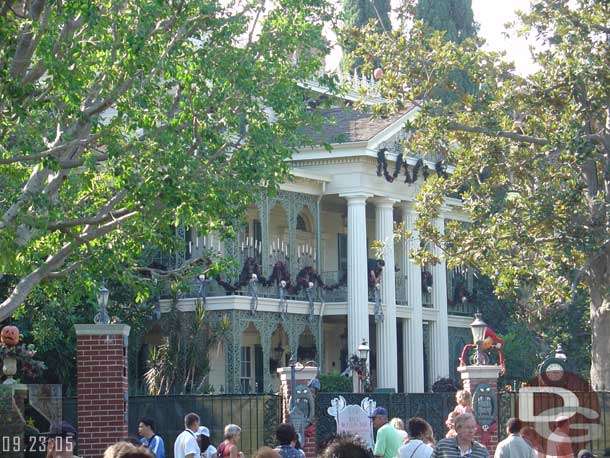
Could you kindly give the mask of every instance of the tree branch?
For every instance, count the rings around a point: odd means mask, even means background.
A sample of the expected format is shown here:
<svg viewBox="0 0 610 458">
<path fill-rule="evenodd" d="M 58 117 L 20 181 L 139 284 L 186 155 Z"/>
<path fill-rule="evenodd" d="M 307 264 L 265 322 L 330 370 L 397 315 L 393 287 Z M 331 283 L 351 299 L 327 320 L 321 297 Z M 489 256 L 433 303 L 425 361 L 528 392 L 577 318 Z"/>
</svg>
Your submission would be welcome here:
<svg viewBox="0 0 610 458">
<path fill-rule="evenodd" d="M 49 230 L 60 230 L 81 225 L 98 225 L 123 216 L 130 212 L 130 210 L 125 208 L 116 211 L 104 214 L 103 216 L 78 218 L 48 223 L 46 227 Z"/>
<path fill-rule="evenodd" d="M 22 31 L 12 60 L 9 68 L 9 72 L 12 78 L 16 80 L 23 74 L 30 64 L 36 45 L 36 40 L 32 31 L 32 24 L 25 24 L 23 31 Z M 37 22 L 44 9 L 45 4 L 45 0 L 34 0 L 30 5 L 29 11 L 27 13 L 29 19 L 33 22 Z"/>
<path fill-rule="evenodd" d="M 25 301 L 28 294 L 52 271 L 60 266 L 72 253 L 77 246 L 77 242 L 70 242 L 64 246 L 54 254 L 48 257 L 45 262 L 29 274 L 23 277 L 17 284 L 7 299 L 0 304 L 0 322 L 9 317 L 18 306 Z"/>
<path fill-rule="evenodd" d="M 73 169 L 82 166 L 86 161 L 86 159 L 82 158 L 81 159 L 77 159 L 62 161 L 59 164 L 62 170 Z M 103 162 L 107 160 L 109 156 L 106 154 L 95 154 L 95 163 Z"/>
<path fill-rule="evenodd" d="M 542 145 L 546 145 L 550 142 L 547 139 L 525 135 L 507 131 L 495 131 L 492 129 L 476 126 L 470 126 L 459 123 L 451 122 L 447 124 L 447 129 L 454 131 L 459 131 L 481 134 L 493 137 L 498 137 L 516 140 L 521 142 Z"/>
<path fill-rule="evenodd" d="M 21 156 L 16 156 L 8 158 L 0 159 L 0 165 L 13 164 L 11 163 L 34 162 L 46 157 L 62 152 L 72 147 L 82 147 L 95 140 L 100 138 L 101 134 L 96 134 L 84 139 L 76 139 L 60 145 L 52 147 L 46 150 L 33 154 Z M 4 147 L 0 146 L 5 151 Z"/>
<path fill-rule="evenodd" d="M 42 281 L 62 265 L 65 261 L 74 251 L 78 247 L 102 236 L 111 231 L 119 225 L 138 213 L 137 211 L 133 211 L 102 226 L 96 228 L 89 232 L 83 231 L 79 236 L 69 243 L 66 244 L 54 254 L 49 256 L 40 266 L 20 280 L 11 293 L 0 305 L 0 322 L 9 317 L 18 306 L 25 301 L 28 294 Z"/>
<path fill-rule="evenodd" d="M 175 276 L 201 261 L 206 261 L 207 258 L 200 257 L 196 257 L 185 261 L 179 268 L 169 270 L 165 270 L 148 267 L 141 266 L 135 267 L 135 270 L 141 272 L 148 272 L 156 274 L 160 276 Z M 203 273 L 207 273 L 210 269 L 209 268 L 205 270 L 204 269 Z"/>
<path fill-rule="evenodd" d="M 54 279 L 58 278 L 63 277 L 74 271 L 81 265 L 91 258 L 91 255 L 79 260 L 74 262 L 64 269 L 59 271 L 50 272 L 46 277 L 46 279 Z"/>
</svg>

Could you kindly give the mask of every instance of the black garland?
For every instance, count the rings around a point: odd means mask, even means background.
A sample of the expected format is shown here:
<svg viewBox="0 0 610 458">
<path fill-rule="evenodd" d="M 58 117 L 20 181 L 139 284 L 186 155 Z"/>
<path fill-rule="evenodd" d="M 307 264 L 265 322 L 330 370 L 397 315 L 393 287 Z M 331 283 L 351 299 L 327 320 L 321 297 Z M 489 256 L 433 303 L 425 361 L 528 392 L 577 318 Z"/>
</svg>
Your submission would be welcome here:
<svg viewBox="0 0 610 458">
<path fill-rule="evenodd" d="M 398 176 L 403 165 L 406 167 L 406 163 L 403 163 L 403 154 L 399 153 L 396 160 L 395 167 L 393 175 L 392 175 L 394 180 L 397 176 Z"/>
<path fill-rule="evenodd" d="M 259 282 L 264 285 L 267 283 L 265 278 L 262 275 L 262 269 L 254 257 L 248 257 L 245 261 L 241 272 L 238 281 L 233 284 L 223 280 L 220 276 L 215 278 L 217 282 L 225 291 L 227 295 L 232 295 L 240 288 L 249 284 L 253 274 L 256 274 Z"/>
<path fill-rule="evenodd" d="M 448 177 L 448 172 L 447 174 L 445 167 L 443 166 L 443 162 L 442 160 L 435 163 L 435 170 L 438 176 L 443 177 L 441 178 L 447 179 Z"/>
<path fill-rule="evenodd" d="M 419 171 L 423 165 L 423 161 L 420 157 L 413 168 L 412 177 L 410 183 L 413 183 L 417 181 Z"/>
<path fill-rule="evenodd" d="M 395 177 L 389 174 L 387 167 L 387 161 L 385 157 L 386 148 L 383 148 L 378 151 L 377 156 L 377 176 L 382 176 L 382 169 L 383 171 L 383 175 L 388 182 L 393 182 Z"/>
<path fill-rule="evenodd" d="M 423 170 L 423 177 L 426 181 L 429 176 L 429 169 L 427 165 L 424 165 Z"/>
<path fill-rule="evenodd" d="M 390 183 L 394 181 L 398 176 L 402 168 L 404 168 L 404 183 L 414 183 L 417 181 L 420 170 L 422 171 L 422 175 L 425 181 L 429 177 L 430 173 L 429 166 L 425 165 L 422 159 L 418 159 L 416 163 L 413 167 L 412 173 L 409 172 L 409 164 L 404 160 L 402 152 L 397 157 L 394 170 L 392 174 L 389 173 L 387 161 L 385 153 L 388 151 L 387 148 L 381 148 L 377 154 L 377 176 L 383 176 Z M 441 161 L 435 162 L 435 171 L 437 175 L 446 179 L 448 175 Z"/>
<path fill-rule="evenodd" d="M 265 284 L 265 286 L 275 285 L 279 285 L 282 280 L 286 282 L 286 288 L 289 289 L 291 280 L 290 275 L 286 266 L 283 262 L 279 261 L 274 264 L 272 273 Z"/>
</svg>

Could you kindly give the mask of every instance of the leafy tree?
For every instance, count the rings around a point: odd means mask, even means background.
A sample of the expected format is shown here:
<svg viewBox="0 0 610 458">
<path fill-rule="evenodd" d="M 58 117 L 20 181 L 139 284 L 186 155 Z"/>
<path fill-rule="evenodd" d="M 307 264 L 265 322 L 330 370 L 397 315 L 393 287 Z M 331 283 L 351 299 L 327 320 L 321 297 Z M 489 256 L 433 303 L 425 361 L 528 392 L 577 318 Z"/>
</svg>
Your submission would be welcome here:
<svg viewBox="0 0 610 458">
<path fill-rule="evenodd" d="M 390 18 L 391 4 L 391 0 L 343 0 L 341 17 L 343 21 L 345 29 L 348 30 L 353 27 L 361 27 L 366 25 L 372 20 L 376 25 L 376 29 L 380 31 L 384 30 L 388 31 L 392 29 Z M 343 36 L 341 42 L 343 50 L 343 55 L 341 63 L 341 67 L 346 73 L 351 74 L 355 69 L 359 70 L 363 63 L 363 59 L 354 54 L 357 43 L 348 34 Z"/>
<path fill-rule="evenodd" d="M 456 43 L 447 41 L 417 20 L 412 28 L 399 27 L 393 33 L 380 34 L 370 27 L 360 49 L 369 62 L 380 57 L 385 73 L 380 89 L 390 102 L 376 109 L 380 112 L 416 105 L 421 115 L 406 127 L 414 131 L 407 146 L 410 150 L 440 152 L 455 168 L 449 176 L 430 176 L 418 198 L 420 235 L 442 247 L 450 265 L 464 263 L 476 267 L 493 281 L 497 293 L 517 298 L 517 315 L 531 324 L 550 311 L 566 314 L 573 309 L 579 290 L 588 295 L 591 332 L 591 383 L 600 389 L 610 389 L 610 268 L 610 107 L 607 95 L 610 89 L 610 4 L 592 0 L 536 0 L 529 13 L 520 15 L 521 32 L 535 34 L 541 46 L 532 53 L 539 70 L 525 78 L 515 74 L 513 65 L 503 61 L 501 55 L 479 49 L 474 39 Z M 449 223 L 442 234 L 431 224 L 448 195 L 458 193 L 472 224 L 467 226 Z M 452 71 L 465 71 L 479 89 L 476 94 L 463 93 L 454 103 L 446 104 L 435 98 L 434 87 L 457 88 L 450 76 Z M 434 262 L 429 253 L 419 252 L 420 261 Z M 405 11 L 401 20 L 412 20 Z"/>
<path fill-rule="evenodd" d="M 544 348 L 540 340 L 533 331 L 519 323 L 514 322 L 509 324 L 507 332 L 501 336 L 504 340 L 503 350 L 506 360 L 506 371 L 502 376 L 502 381 L 498 384 L 511 384 L 515 381 L 528 381 L 536 375 L 536 370 L 538 366 L 544 358 Z"/>
<path fill-rule="evenodd" d="M 472 0 L 418 0 L 416 7 L 415 18 L 424 22 L 433 30 L 444 31 L 446 39 L 456 42 L 461 42 L 465 39 L 475 37 L 477 33 L 477 26 L 474 20 L 474 16 L 472 8 Z"/>
<path fill-rule="evenodd" d="M 34 382 L 61 383 L 66 390 L 76 388 L 76 337 L 74 325 L 80 323 L 92 323 L 97 307 L 93 278 L 86 272 L 75 271 L 67 276 L 44 284 L 32 291 L 23 305 L 17 309 L 10 318 L 11 324 L 18 326 L 25 343 L 32 345 L 37 349 L 37 357 L 46 363 L 46 371 Z M 152 321 L 154 311 L 150 300 L 144 300 L 151 286 L 149 281 L 138 279 L 128 271 L 116 273 L 106 284 L 110 291 L 108 310 L 112 318 L 130 326 L 132 335 L 137 334 L 140 328 L 145 327 Z M 7 282 L 3 281 L 0 285 L 6 293 Z"/>
<path fill-rule="evenodd" d="M 119 270 L 136 268 L 143 248 L 153 243 L 171 247 L 172 239 L 167 236 L 178 223 L 197 227 L 204 233 L 211 230 L 231 233 L 230 224 L 261 189 L 272 190 L 285 178 L 285 159 L 305 140 L 299 127 L 309 120 L 297 82 L 310 77 L 322 66 L 326 45 L 320 31 L 331 10 L 324 0 L 281 0 L 266 10 L 264 2 L 170 1 L 165 2 L 119 1 L 60 2 L 56 1 L 0 1 L 0 183 L 0 273 L 10 279 L 8 293 L 0 298 L 0 320 L 8 318 L 39 285 L 74 272 L 91 272 L 92 280 L 108 278 Z"/>
<path fill-rule="evenodd" d="M 176 309 L 178 296 L 174 296 L 171 310 L 165 318 L 165 336 L 164 343 L 151 349 L 148 363 L 149 369 L 144 376 L 148 392 L 155 395 L 172 393 L 201 392 L 205 386 L 209 369 L 209 361 L 207 357 L 209 348 L 215 341 L 215 336 L 206 322 L 207 316 L 202 304 L 198 302 L 194 314 L 184 314 Z"/>
<path fill-rule="evenodd" d="M 476 38 L 478 27 L 474 20 L 471 0 L 418 0 L 415 10 L 415 18 L 424 22 L 429 27 L 430 32 L 435 31 L 444 32 L 443 38 L 458 43 L 468 38 Z M 452 72 L 450 76 L 458 90 L 437 88 L 438 94 L 434 94 L 446 103 L 452 103 L 459 99 L 459 94 L 464 92 L 472 94 L 478 89 L 469 78 L 466 72 L 457 70 Z"/>
</svg>

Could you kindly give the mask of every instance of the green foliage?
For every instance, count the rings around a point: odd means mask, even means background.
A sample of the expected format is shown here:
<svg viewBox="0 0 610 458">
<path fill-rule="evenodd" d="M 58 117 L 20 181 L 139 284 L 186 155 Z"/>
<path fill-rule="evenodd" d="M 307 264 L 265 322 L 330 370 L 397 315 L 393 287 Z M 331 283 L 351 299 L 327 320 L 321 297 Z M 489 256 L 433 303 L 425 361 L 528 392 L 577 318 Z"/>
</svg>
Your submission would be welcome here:
<svg viewBox="0 0 610 458">
<path fill-rule="evenodd" d="M 442 32 L 444 39 L 459 43 L 469 38 L 476 38 L 478 27 L 474 20 L 471 0 L 418 0 L 416 7 L 415 19 L 420 20 L 432 31 Z M 459 93 L 475 93 L 477 88 L 470 79 L 465 71 L 451 71 L 450 76 L 458 90 L 438 87 L 433 95 L 447 103 L 452 103 L 459 99 Z"/>
<path fill-rule="evenodd" d="M 110 1 L 73 2 L 13 2 L 0 10 L 0 180 L 0 272 L 16 279 L 0 303 L 0 320 L 7 319 L 38 285 L 76 271 L 92 273 L 89 282 L 104 281 L 119 272 L 137 269 L 145 247 L 152 245 L 171 249 L 174 245 L 173 228 L 179 224 L 198 228 L 202 235 L 212 230 L 230 236 L 231 226 L 251 201 L 262 194 L 272 192 L 286 177 L 286 161 L 296 147 L 308 141 L 300 127 L 316 121 L 306 111 L 299 82 L 312 77 L 322 66 L 327 44 L 320 32 L 332 9 L 324 0 L 282 0 L 267 10 L 261 2 L 239 2 L 235 6 L 211 0 L 192 2 Z"/>
<path fill-rule="evenodd" d="M 390 31 L 392 27 L 390 19 L 391 5 L 391 0 L 343 0 L 341 17 L 343 21 L 345 31 L 349 31 L 351 27 L 358 28 L 367 25 L 371 20 L 374 24 L 377 31 Z M 363 63 L 362 58 L 354 54 L 357 44 L 349 34 L 343 34 L 341 41 L 343 56 L 341 62 L 341 67 L 344 72 L 351 74 L 356 70 L 359 70 Z"/>
<path fill-rule="evenodd" d="M 27 345 L 22 343 L 18 345 L 9 347 L 1 343 L 0 344 L 0 361 L 4 360 L 7 357 L 15 357 L 17 364 L 17 372 L 13 378 L 20 383 L 34 383 L 40 380 L 42 374 L 46 367 L 45 363 L 36 357 L 37 353 L 35 346 L 31 344 Z M 0 379 L 7 378 L 5 377 L 0 377 Z"/>
<path fill-rule="evenodd" d="M 24 342 L 35 347 L 37 351 L 36 358 L 45 362 L 46 371 L 36 374 L 35 382 L 56 383 L 62 384 L 65 390 L 76 388 L 76 337 L 74 325 L 81 323 L 93 323 L 93 317 L 97 311 L 96 286 L 88 273 L 74 272 L 66 278 L 59 279 L 35 289 L 11 317 L 11 323 L 19 327 Z M 149 296 L 147 288 L 152 286 L 150 281 L 143 280 L 128 274 L 116 272 L 111 281 L 106 282 L 110 295 L 108 307 L 109 315 L 115 320 L 129 325 L 133 336 L 149 323 L 153 312 L 151 302 L 142 299 Z M 4 290 L 10 287 L 10 282 L 4 277 Z M 138 296 L 142 301 L 137 301 Z"/>
<path fill-rule="evenodd" d="M 456 392 L 462 388 L 451 378 L 440 378 L 434 382 L 432 386 L 432 392 L 436 393 L 443 392 Z"/>
<path fill-rule="evenodd" d="M 451 41 L 460 42 L 467 38 L 471 38 L 476 37 L 477 29 L 472 8 L 472 0 L 418 0 L 416 7 L 416 11 L 415 18 L 422 21 L 434 30 L 445 32 L 445 38 Z"/>
<path fill-rule="evenodd" d="M 209 372 L 208 351 L 215 341 L 215 337 L 207 323 L 207 316 L 202 304 L 198 301 L 195 313 L 185 313 L 177 310 L 177 297 L 175 297 L 170 312 L 165 316 L 164 325 L 164 343 L 151 349 L 148 363 L 149 369 L 144 377 L 149 394 L 154 395 L 177 393 L 181 394 L 205 391 L 207 376 Z"/>
<path fill-rule="evenodd" d="M 440 153 L 454 168 L 448 178 L 432 176 L 423 185 L 417 200 L 419 236 L 444 249 L 449 267 L 463 264 L 474 267 L 491 279 L 497 294 L 511 298 L 516 302 L 515 316 L 530 326 L 562 326 L 553 319 L 576 308 L 578 293 L 586 294 L 590 309 L 591 343 L 591 382 L 598 387 L 610 387 L 610 242 L 610 145 L 608 93 L 610 89 L 610 42 L 607 38 L 610 8 L 605 2 L 581 0 L 576 3 L 536 0 L 529 13 L 520 15 L 521 32 L 535 34 L 541 47 L 533 55 L 539 70 L 526 78 L 515 74 L 513 65 L 502 60 L 502 55 L 480 49 L 476 40 L 448 41 L 408 14 L 414 10 L 405 7 L 400 18 L 401 26 L 391 33 L 381 34 L 369 27 L 358 51 L 367 62 L 381 58 L 384 76 L 379 89 L 389 102 L 375 110 L 379 114 L 416 105 L 420 116 L 406 127 L 414 131 L 406 146 L 408 150 Z M 432 224 L 448 195 L 456 195 L 472 224 L 448 223 L 443 234 Z M 476 94 L 461 90 L 451 76 L 456 72 L 464 72 L 477 88 Z M 460 95 L 448 104 L 436 97 L 438 88 Z M 546 331 L 554 339 L 573 340 L 572 334 Z M 586 314 L 578 313 L 576 322 L 586 324 Z"/>
<path fill-rule="evenodd" d="M 337 372 L 331 372 L 329 373 L 323 373 L 319 374 L 318 378 L 320 382 L 321 387 L 319 392 L 351 392 L 353 387 L 352 386 L 352 378 L 343 376 Z"/>
<path fill-rule="evenodd" d="M 512 384 L 514 380 L 528 382 L 536 373 L 536 368 L 542 361 L 545 355 L 544 348 L 542 343 L 532 330 L 520 323 L 513 322 L 509 324 L 507 332 L 502 335 L 504 341 L 503 350 L 506 360 L 506 371 L 502 376 L 499 385 Z"/>
</svg>

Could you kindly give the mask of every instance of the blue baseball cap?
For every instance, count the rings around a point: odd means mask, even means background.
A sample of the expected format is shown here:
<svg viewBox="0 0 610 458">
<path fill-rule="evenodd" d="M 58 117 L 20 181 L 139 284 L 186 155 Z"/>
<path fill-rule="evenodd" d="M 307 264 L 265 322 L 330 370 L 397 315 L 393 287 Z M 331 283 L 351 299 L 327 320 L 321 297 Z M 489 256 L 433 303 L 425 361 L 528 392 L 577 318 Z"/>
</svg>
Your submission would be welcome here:
<svg viewBox="0 0 610 458">
<path fill-rule="evenodd" d="M 376 407 L 371 414 L 369 418 L 373 418 L 377 416 L 383 416 L 388 417 L 388 410 L 383 407 Z"/>
</svg>

